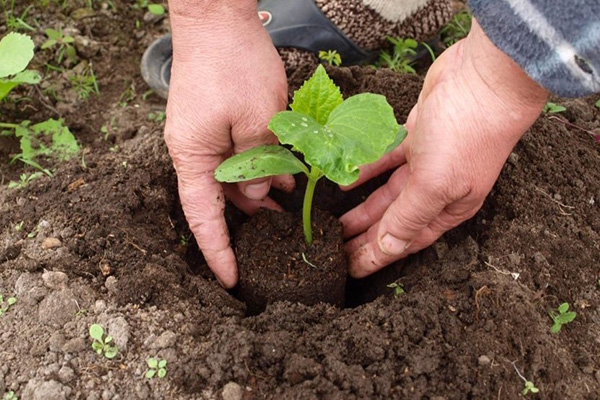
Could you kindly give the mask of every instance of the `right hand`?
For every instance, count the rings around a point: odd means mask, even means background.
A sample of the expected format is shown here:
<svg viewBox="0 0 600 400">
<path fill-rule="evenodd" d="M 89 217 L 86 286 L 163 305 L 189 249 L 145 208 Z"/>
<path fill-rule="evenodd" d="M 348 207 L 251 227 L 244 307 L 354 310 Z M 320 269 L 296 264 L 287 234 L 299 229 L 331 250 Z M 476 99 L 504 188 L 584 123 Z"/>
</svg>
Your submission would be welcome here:
<svg viewBox="0 0 600 400">
<path fill-rule="evenodd" d="M 267 196 L 271 183 L 282 190 L 293 190 L 295 181 L 289 176 L 263 179 L 241 183 L 221 185 L 213 178 L 214 170 L 225 158 L 259 145 L 277 143 L 277 139 L 266 127 L 274 114 L 287 108 L 287 82 L 282 62 L 268 34 L 257 17 L 255 2 L 253 7 L 227 7 L 212 18 L 206 14 L 195 16 L 186 13 L 184 6 L 179 13 L 171 8 L 172 35 L 174 52 L 165 131 L 165 139 L 177 173 L 180 199 L 188 222 L 208 265 L 222 285 L 228 289 L 236 285 L 238 278 L 236 263 L 224 217 L 225 195 L 244 212 L 251 213 L 262 207 L 278 209 L 278 205 Z"/>
</svg>

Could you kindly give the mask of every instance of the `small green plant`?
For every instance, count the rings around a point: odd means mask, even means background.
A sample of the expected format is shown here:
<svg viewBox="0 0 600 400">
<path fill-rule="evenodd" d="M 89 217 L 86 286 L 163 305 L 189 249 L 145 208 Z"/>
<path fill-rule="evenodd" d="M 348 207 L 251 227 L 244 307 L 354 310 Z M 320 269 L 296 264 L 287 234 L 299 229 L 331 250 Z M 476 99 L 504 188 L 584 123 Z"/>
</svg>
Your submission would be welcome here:
<svg viewBox="0 0 600 400">
<path fill-rule="evenodd" d="M 111 359 L 115 357 L 118 352 L 118 348 L 110 342 L 114 342 L 112 336 L 108 335 L 104 338 L 104 330 L 102 326 L 98 324 L 92 324 L 89 329 L 89 333 L 90 337 L 94 340 L 92 344 L 92 348 L 100 355 L 104 354 L 105 358 Z"/>
<path fill-rule="evenodd" d="M 2 400 L 19 400 L 17 396 L 14 391 L 10 391 L 8 392 L 7 392 L 3 395 Z"/>
<path fill-rule="evenodd" d="M 398 297 L 405 292 L 403 285 L 400 283 L 399 283 L 393 282 L 395 283 L 388 284 L 387 287 L 390 288 L 394 289 L 394 297 L 396 298 Z"/>
<path fill-rule="evenodd" d="M 96 77 L 92 67 L 88 66 L 80 71 L 72 71 L 71 75 L 69 79 L 70 83 L 80 99 L 85 101 L 89 99 L 92 93 L 98 95 L 100 94 L 98 85 Z"/>
<path fill-rule="evenodd" d="M 41 49 L 47 49 L 57 47 L 57 60 L 58 64 L 61 64 L 65 57 L 72 63 L 76 63 L 77 59 L 76 49 L 73 44 L 75 40 L 71 35 L 64 35 L 61 27 L 58 30 L 49 28 L 45 30 L 45 32 L 48 39 L 42 44 Z"/>
<path fill-rule="evenodd" d="M 19 181 L 10 181 L 9 185 L 8 186 L 9 189 L 22 189 L 28 186 L 29 183 L 37 179 L 43 175 L 43 173 L 39 171 L 31 174 L 24 173 L 20 175 L 20 177 Z"/>
<path fill-rule="evenodd" d="M 319 65 L 315 73 L 295 94 L 291 107 L 292 111 L 284 111 L 277 114 L 270 121 L 269 128 L 279 139 L 282 144 L 292 145 L 292 150 L 302 153 L 309 168 L 297 158 L 287 148 L 280 146 L 260 146 L 239 154 L 224 161 L 215 171 L 216 180 L 222 182 L 240 182 L 274 175 L 304 173 L 308 177 L 303 206 L 303 223 L 305 240 L 308 245 L 312 244 L 311 211 L 315 187 L 318 180 L 324 176 L 337 184 L 348 185 L 356 181 L 359 175 L 359 166 L 376 161 L 384 154 L 397 146 L 406 137 L 406 130 L 396 121 L 392 107 L 388 104 L 384 96 L 368 93 L 359 94 L 344 100 L 340 90 L 328 76 L 323 66 Z"/>
<path fill-rule="evenodd" d="M 573 321 L 576 317 L 576 312 L 569 311 L 569 303 L 563 303 L 556 309 L 549 310 L 549 314 L 552 320 L 553 320 L 553 324 L 551 329 L 552 333 L 556 333 L 561 332 L 562 326 Z"/>
<path fill-rule="evenodd" d="M 137 0 L 136 4 L 133 5 L 133 8 L 138 9 L 146 9 L 151 13 L 155 15 L 164 15 L 166 12 L 165 8 L 162 4 L 150 3 L 146 0 Z"/>
<path fill-rule="evenodd" d="M 8 31 L 19 31 L 24 30 L 33 31 L 36 29 L 26 22 L 29 12 L 34 6 L 30 4 L 20 15 L 16 15 L 14 10 L 15 8 L 15 0 L 0 0 L 0 5 L 1 3 L 4 9 L 5 23 Z"/>
<path fill-rule="evenodd" d="M 335 50 L 331 50 L 325 51 L 321 50 L 318 54 L 318 58 L 323 61 L 333 66 L 340 66 L 342 62 L 341 55 Z"/>
<path fill-rule="evenodd" d="M 387 67 L 396 72 L 409 73 L 416 73 L 415 69 L 412 66 L 418 45 L 418 42 L 413 39 L 406 39 L 387 37 L 388 40 L 393 46 L 391 55 L 388 51 L 383 51 L 380 55 L 378 66 L 382 67 Z"/>
<path fill-rule="evenodd" d="M 0 123 L 0 135 L 9 135 L 13 134 L 20 139 L 20 146 L 21 152 L 13 156 L 11 162 L 18 160 L 39 170 L 50 176 L 53 174 L 47 169 L 42 167 L 35 159 L 40 156 L 51 157 L 61 161 L 69 160 L 73 156 L 78 153 L 80 148 L 75 138 L 68 128 L 64 124 L 62 119 L 57 120 L 49 119 L 49 120 L 36 124 L 31 125 L 30 121 L 24 121 L 20 124 Z"/>
<path fill-rule="evenodd" d="M 441 29 L 440 34 L 443 42 L 446 47 L 449 47 L 460 40 L 467 36 L 471 28 L 472 22 L 472 15 L 469 11 L 465 9 L 454 15 L 451 21 Z"/>
<path fill-rule="evenodd" d="M 3 60 L 0 64 L 0 102 L 17 86 L 23 84 L 36 84 L 40 82 L 41 78 L 39 72 L 26 69 L 34 54 L 34 44 L 30 37 L 26 35 L 18 33 L 9 33 L 0 40 L 0 60 Z"/>
<path fill-rule="evenodd" d="M 556 104 L 552 102 L 547 102 L 543 109 L 543 113 L 548 114 L 554 114 L 561 113 L 565 111 L 566 111 L 566 107 Z"/>
<path fill-rule="evenodd" d="M 165 121 L 166 117 L 166 113 L 162 111 L 159 111 L 155 112 L 150 112 L 148 116 L 148 120 L 160 123 L 161 122 Z"/>
<path fill-rule="evenodd" d="M 164 359 L 160 360 L 157 358 L 152 357 L 147 359 L 147 364 L 149 369 L 146 371 L 145 376 L 147 379 L 151 379 L 157 376 L 160 378 L 164 378 L 167 374 L 167 360 Z"/>
<path fill-rule="evenodd" d="M 522 379 L 524 383 L 524 388 L 522 392 L 524 396 L 531 392 L 532 393 L 534 394 L 539 392 L 539 390 L 532 381 L 529 380 L 524 377 L 517 367 L 515 362 L 511 362 L 520 379 Z"/>
<path fill-rule="evenodd" d="M 595 106 L 595 107 L 600 109 L 600 99 L 594 104 Z"/>
<path fill-rule="evenodd" d="M 0 316 L 1 316 L 9 310 L 17 301 L 16 297 L 11 297 L 7 298 L 5 303 L 2 293 L 1 295 L 0 293 Z"/>
</svg>

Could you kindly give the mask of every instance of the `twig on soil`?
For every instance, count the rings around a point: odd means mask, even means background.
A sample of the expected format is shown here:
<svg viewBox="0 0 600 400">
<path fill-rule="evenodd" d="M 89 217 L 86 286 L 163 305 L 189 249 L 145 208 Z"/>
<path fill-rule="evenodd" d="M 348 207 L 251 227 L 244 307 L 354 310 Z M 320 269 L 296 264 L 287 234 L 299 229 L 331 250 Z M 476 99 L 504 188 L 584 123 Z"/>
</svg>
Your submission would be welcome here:
<svg viewBox="0 0 600 400">
<path fill-rule="evenodd" d="M 124 239 L 124 241 L 132 246 L 138 250 L 144 255 L 148 254 L 147 253 L 147 250 L 145 250 L 133 242 L 129 239 L 127 233 L 123 230 L 121 228 L 121 230 L 125 236 Z"/>
<path fill-rule="evenodd" d="M 485 285 L 475 291 L 475 295 L 474 300 L 476 308 L 475 319 L 479 320 L 480 307 L 479 300 L 479 296 L 484 295 L 482 294 L 487 294 L 491 293 L 491 290 L 487 287 L 489 286 Z"/>
<path fill-rule="evenodd" d="M 600 142 L 600 133 L 598 133 L 592 130 L 586 129 L 570 122 L 563 117 L 562 117 L 554 115 L 548 117 L 548 119 L 553 119 L 573 128 L 580 130 L 592 136 L 596 141 Z"/>
<path fill-rule="evenodd" d="M 39 96 L 40 103 L 49 110 L 53 112 L 55 115 L 60 117 L 61 115 L 61 113 L 55 108 L 49 104 L 44 101 L 44 96 L 43 94 L 37 85 L 34 86 L 34 87 L 37 92 Z"/>
<path fill-rule="evenodd" d="M 484 261 L 484 264 L 490 267 L 496 271 L 497 272 L 504 275 L 509 275 L 515 280 L 519 279 L 520 273 L 507 271 L 506 270 L 502 270 L 496 267 L 490 263 L 486 261 Z"/>
</svg>

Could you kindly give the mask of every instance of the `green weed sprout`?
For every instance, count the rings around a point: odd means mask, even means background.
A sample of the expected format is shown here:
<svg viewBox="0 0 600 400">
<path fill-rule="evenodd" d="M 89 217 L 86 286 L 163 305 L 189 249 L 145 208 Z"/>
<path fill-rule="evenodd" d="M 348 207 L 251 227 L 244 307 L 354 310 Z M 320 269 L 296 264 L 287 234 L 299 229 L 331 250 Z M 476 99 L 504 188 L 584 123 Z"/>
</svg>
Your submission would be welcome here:
<svg viewBox="0 0 600 400">
<path fill-rule="evenodd" d="M 18 398 L 15 393 L 14 391 L 10 391 L 3 394 L 2 400 L 18 400 Z"/>
<path fill-rule="evenodd" d="M 270 121 L 269 128 L 279 139 L 282 144 L 292 145 L 292 150 L 302 153 L 308 166 L 295 157 L 291 151 L 284 147 L 275 145 L 260 146 L 234 156 L 224 161 L 215 171 L 216 180 L 222 182 L 237 182 L 277 175 L 303 173 L 308 177 L 303 206 L 303 224 L 305 240 L 308 245 L 312 244 L 311 211 L 315 187 L 318 180 L 324 176 L 330 180 L 341 185 L 348 185 L 356 181 L 359 175 L 359 166 L 374 162 L 387 152 L 399 145 L 406 135 L 406 130 L 396 121 L 392 107 L 388 104 L 384 96 L 368 93 L 359 94 L 344 100 L 340 90 L 328 76 L 323 66 L 319 65 L 315 73 L 294 95 L 291 110 L 278 113 Z"/>
<path fill-rule="evenodd" d="M 163 15 L 167 12 L 162 4 L 150 3 L 146 0 L 137 0 L 137 3 L 133 5 L 134 10 L 135 9 L 142 9 L 146 8 L 151 14 L 158 15 L 158 16 Z"/>
<path fill-rule="evenodd" d="M 147 360 L 147 364 L 149 368 L 145 374 L 146 379 L 151 379 L 155 376 L 158 376 L 160 378 L 164 378 L 167 374 L 167 360 L 160 360 L 157 358 L 152 357 Z"/>
<path fill-rule="evenodd" d="M 73 63 L 77 62 L 77 57 L 76 50 L 73 44 L 75 40 L 72 36 L 68 35 L 64 35 L 61 28 L 57 29 L 59 30 L 49 28 L 45 30 L 45 32 L 48 39 L 42 44 L 41 48 L 43 50 L 58 46 L 58 51 L 57 62 L 61 64 L 65 56 Z"/>
<path fill-rule="evenodd" d="M 451 21 L 441 29 L 440 34 L 443 42 L 446 47 L 449 47 L 460 40 L 467 36 L 471 28 L 472 22 L 472 17 L 471 13 L 467 10 L 463 10 L 456 14 L 455 14 Z"/>
<path fill-rule="evenodd" d="M 318 58 L 332 66 L 340 66 L 342 62 L 341 55 L 335 50 L 331 50 L 325 51 L 321 50 L 318 54 Z"/>
<path fill-rule="evenodd" d="M 594 104 L 595 106 L 595 107 L 600 109 L 600 99 Z"/>
<path fill-rule="evenodd" d="M 104 330 L 102 326 L 98 324 L 94 324 L 90 326 L 89 331 L 90 337 L 94 340 L 92 344 L 92 348 L 100 355 L 104 354 L 105 358 L 111 359 L 115 357 L 118 352 L 118 348 L 114 345 L 110 344 L 113 340 L 112 336 L 108 335 L 104 338 Z"/>
<path fill-rule="evenodd" d="M 552 333 L 557 333 L 561 331 L 562 326 L 573 321 L 576 317 L 576 312 L 569 312 L 569 303 L 563 303 L 556 309 L 549 310 L 549 314 L 554 323 L 551 329 Z"/>
<path fill-rule="evenodd" d="M 34 44 L 29 36 L 22 34 L 13 32 L 6 35 L 0 41 L 0 60 L 3 60 L 0 64 L 0 101 L 4 99 L 16 86 L 23 84 L 35 84 L 39 83 L 41 79 L 41 75 L 36 71 L 26 69 L 34 54 Z"/>
<path fill-rule="evenodd" d="M 524 388 L 522 392 L 522 393 L 525 397 L 530 392 L 534 394 L 539 392 L 539 390 L 532 381 L 529 380 L 524 377 L 521 373 L 516 366 L 515 362 L 512 362 L 513 366 L 519 377 L 523 380 L 524 384 Z"/>
<path fill-rule="evenodd" d="M 405 291 L 402 284 L 394 282 L 395 283 L 388 284 L 387 287 L 390 288 L 394 289 L 394 297 L 397 298 L 402 294 L 406 292 Z"/>
<path fill-rule="evenodd" d="M 8 311 L 11 307 L 13 305 L 18 301 L 15 297 L 10 297 L 6 299 L 6 304 L 2 295 L 1 293 L 0 295 L 0 316 L 1 316 Z"/>
<path fill-rule="evenodd" d="M 20 175 L 19 181 L 10 181 L 8 187 L 10 189 L 22 189 L 28 186 L 29 183 L 39 178 L 43 175 L 43 173 L 38 171 L 38 172 L 33 173 L 29 174 L 25 173 L 21 174 Z"/>
<path fill-rule="evenodd" d="M 556 104 L 552 102 L 547 102 L 543 109 L 543 113 L 546 114 L 554 114 L 561 113 L 567 110 L 564 106 Z"/>
<path fill-rule="evenodd" d="M 384 50 L 380 55 L 379 66 L 386 67 L 396 72 L 409 73 L 415 74 L 416 72 L 412 65 L 418 44 L 417 40 L 411 39 L 407 39 L 388 37 L 387 39 L 393 46 L 393 50 L 391 54 Z"/>
</svg>

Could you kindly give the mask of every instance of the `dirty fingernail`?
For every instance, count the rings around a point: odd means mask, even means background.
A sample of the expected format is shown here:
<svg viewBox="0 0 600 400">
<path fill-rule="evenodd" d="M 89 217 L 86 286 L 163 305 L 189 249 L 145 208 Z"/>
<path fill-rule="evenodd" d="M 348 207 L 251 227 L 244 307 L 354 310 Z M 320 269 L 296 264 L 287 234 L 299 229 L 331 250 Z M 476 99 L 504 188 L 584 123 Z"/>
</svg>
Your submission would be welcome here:
<svg viewBox="0 0 600 400">
<path fill-rule="evenodd" d="M 380 250 L 385 254 L 394 256 L 402 254 L 406 249 L 408 247 L 408 243 L 405 241 L 397 238 L 389 233 L 386 233 L 380 238 L 378 242 Z"/>
<path fill-rule="evenodd" d="M 268 192 L 269 182 L 264 182 L 260 183 L 247 185 L 244 192 L 247 197 L 253 200 L 260 200 L 264 198 Z"/>
</svg>

